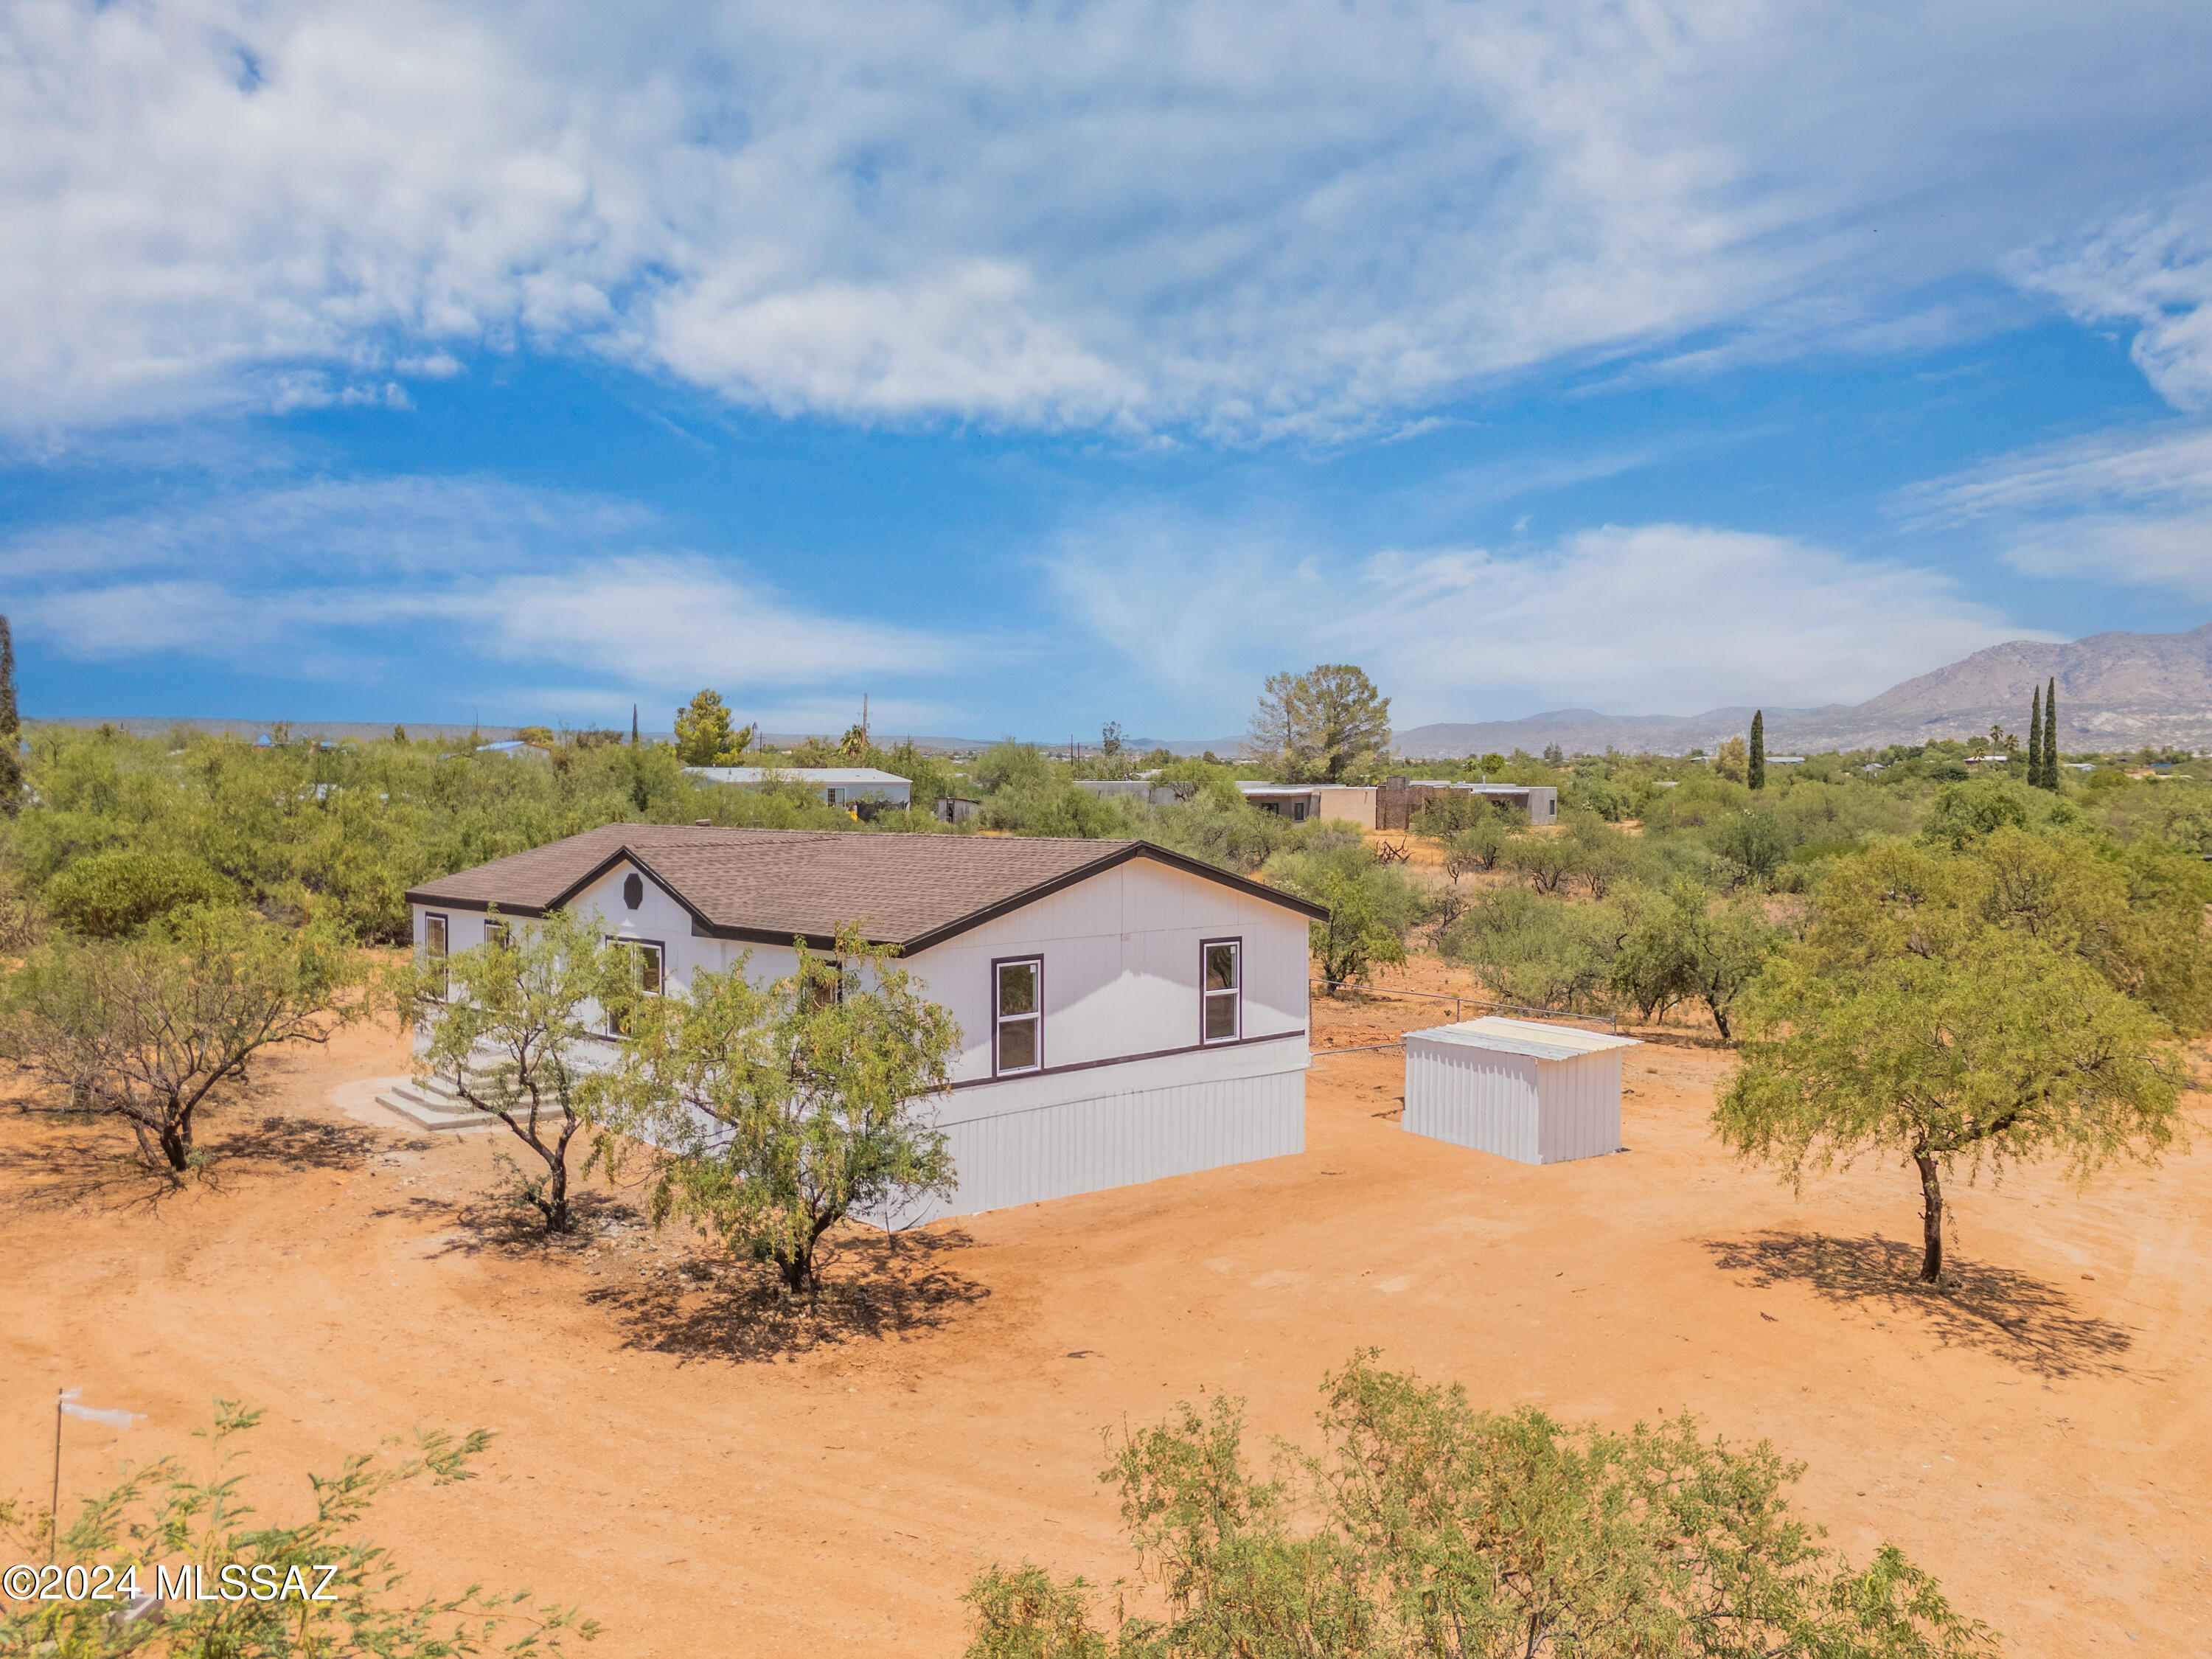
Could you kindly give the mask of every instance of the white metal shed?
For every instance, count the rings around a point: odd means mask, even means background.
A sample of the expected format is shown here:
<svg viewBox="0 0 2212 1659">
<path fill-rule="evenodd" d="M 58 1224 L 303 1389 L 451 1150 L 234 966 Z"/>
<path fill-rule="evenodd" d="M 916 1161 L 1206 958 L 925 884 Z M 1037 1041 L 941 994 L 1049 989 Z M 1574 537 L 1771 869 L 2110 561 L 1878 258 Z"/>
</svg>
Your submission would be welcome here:
<svg viewBox="0 0 2212 1659">
<path fill-rule="evenodd" d="M 1492 1016 L 1407 1034 L 1404 1130 L 1537 1165 L 1621 1151 L 1621 1052 L 1638 1040 L 1564 1025 Z"/>
</svg>

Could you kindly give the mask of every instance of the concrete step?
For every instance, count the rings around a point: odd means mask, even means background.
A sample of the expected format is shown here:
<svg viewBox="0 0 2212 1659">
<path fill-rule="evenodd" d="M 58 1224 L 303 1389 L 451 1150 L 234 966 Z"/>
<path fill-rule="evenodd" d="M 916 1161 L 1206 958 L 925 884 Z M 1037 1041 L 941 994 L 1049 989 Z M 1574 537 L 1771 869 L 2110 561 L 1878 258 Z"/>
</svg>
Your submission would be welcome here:
<svg viewBox="0 0 2212 1659">
<path fill-rule="evenodd" d="M 423 1129 L 434 1132 L 461 1133 L 505 1130 L 506 1125 L 495 1116 L 479 1111 L 459 1097 L 441 1079 L 401 1083 L 377 1096 L 377 1103 Z"/>
</svg>

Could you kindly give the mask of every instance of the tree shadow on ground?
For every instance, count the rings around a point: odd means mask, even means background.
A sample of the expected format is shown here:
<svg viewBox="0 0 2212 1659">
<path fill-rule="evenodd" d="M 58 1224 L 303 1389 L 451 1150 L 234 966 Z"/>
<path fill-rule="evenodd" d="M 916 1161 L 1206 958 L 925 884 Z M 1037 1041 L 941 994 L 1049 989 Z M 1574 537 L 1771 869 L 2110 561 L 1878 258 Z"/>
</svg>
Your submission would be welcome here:
<svg viewBox="0 0 2212 1659">
<path fill-rule="evenodd" d="M 973 1243 L 965 1231 L 948 1230 L 842 1240 L 816 1293 L 793 1297 L 784 1291 L 774 1267 L 706 1255 L 610 1264 L 611 1271 L 629 1273 L 627 1281 L 587 1291 L 585 1300 L 613 1313 L 628 1330 L 625 1346 L 697 1358 L 749 1363 L 775 1359 L 858 1340 L 903 1340 L 936 1330 L 988 1298 L 988 1288 L 957 1269 L 957 1255 Z"/>
<path fill-rule="evenodd" d="M 389 1136 L 366 1127 L 288 1116 L 263 1116 L 254 1127 L 223 1126 L 224 1133 L 209 1141 L 208 1149 L 225 1162 L 271 1164 L 289 1172 L 359 1168 L 371 1158 L 396 1150 L 428 1151 L 431 1143 L 418 1139 L 393 1145 Z"/>
<path fill-rule="evenodd" d="M 141 1159 L 125 1129 L 119 1135 L 106 1133 L 106 1126 L 88 1120 L 82 1126 L 70 1125 L 75 1133 L 43 1134 L 34 1142 L 0 1147 L 0 1187 L 7 1189 L 9 1206 L 24 1209 L 158 1209 L 162 1201 L 187 1192 L 188 1187 L 165 1170 L 150 1167 Z"/>
<path fill-rule="evenodd" d="M 10 1202 L 26 1208 L 158 1209 L 163 1201 L 197 1190 L 222 1191 L 228 1175 L 276 1170 L 292 1174 L 313 1170 L 357 1169 L 377 1154 L 398 1150 L 372 1130 L 307 1118 L 264 1115 L 249 1122 L 225 1111 L 201 1119 L 195 1147 L 208 1161 L 182 1174 L 143 1159 L 127 1121 L 111 1115 L 46 1110 L 34 1138 L 0 1148 L 0 1186 L 9 1189 Z M 404 1149 L 426 1150 L 428 1142 L 404 1142 Z"/>
<path fill-rule="evenodd" d="M 489 1251 L 515 1256 L 546 1252 L 581 1253 L 609 1237 L 641 1231 L 646 1226 L 642 1214 L 617 1194 L 577 1184 L 571 1187 L 568 1201 L 572 1225 L 567 1233 L 548 1232 L 543 1214 L 523 1196 L 519 1176 L 459 1203 L 411 1196 L 406 1202 L 417 1207 L 434 1204 L 451 1214 L 458 1231 L 447 1238 L 440 1255 L 477 1255 Z"/>
<path fill-rule="evenodd" d="M 1943 1344 L 1977 1348 L 2045 1376 L 2063 1376 L 2117 1371 L 2134 1338 L 2124 1328 L 2081 1311 L 2061 1288 L 2017 1270 L 1972 1261 L 1955 1267 L 1949 1287 L 1923 1286 L 1917 1279 L 1921 1254 L 1916 1246 L 1870 1236 L 1853 1239 L 1774 1230 L 1737 1239 L 1705 1241 L 1720 1269 L 1747 1274 L 1754 1287 L 1790 1284 L 1809 1286 L 1825 1300 L 1838 1305 L 1878 1304 L 1925 1327 Z"/>
</svg>

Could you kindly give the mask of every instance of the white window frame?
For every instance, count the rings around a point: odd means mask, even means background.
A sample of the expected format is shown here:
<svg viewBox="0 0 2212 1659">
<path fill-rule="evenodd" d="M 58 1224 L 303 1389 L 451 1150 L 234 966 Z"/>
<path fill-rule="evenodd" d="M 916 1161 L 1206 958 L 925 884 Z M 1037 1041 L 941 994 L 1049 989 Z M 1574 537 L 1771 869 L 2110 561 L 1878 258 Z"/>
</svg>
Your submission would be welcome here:
<svg viewBox="0 0 2212 1659">
<path fill-rule="evenodd" d="M 992 1047 L 993 1076 L 999 1077 L 1030 1075 L 1043 1070 L 1042 1038 L 1042 957 L 1039 954 L 992 960 L 990 969 L 993 1017 Z M 1032 969 L 1033 1007 L 1026 1012 L 1009 1014 L 1001 1009 L 1002 970 L 1024 966 Z M 1002 1064 L 1003 1033 L 1007 1025 L 1026 1022 L 1033 1024 L 1032 1060 L 1028 1066 L 1010 1067 Z"/>
<path fill-rule="evenodd" d="M 610 934 L 605 943 L 623 947 L 631 952 L 634 975 L 642 983 L 642 962 L 646 953 L 650 952 L 657 969 L 654 983 L 645 988 L 648 995 L 665 995 L 667 984 L 667 952 L 665 942 Z M 618 1039 L 627 1035 L 617 1027 L 612 1012 L 605 1012 L 605 1035 Z"/>
<path fill-rule="evenodd" d="M 1200 1038 L 1202 1045 L 1223 1044 L 1242 1041 L 1243 963 L 1242 939 L 1240 936 L 1206 939 L 1200 942 Z M 1232 983 L 1220 990 L 1209 988 L 1212 951 L 1225 947 L 1232 952 Z M 1225 1001 L 1232 1010 L 1229 1034 L 1218 1036 L 1212 1034 L 1212 1010 L 1218 1001 Z"/>
<path fill-rule="evenodd" d="M 447 1000 L 450 988 L 449 970 L 447 964 L 451 945 L 450 916 L 445 914 L 426 912 L 424 919 L 424 954 L 426 964 L 436 963 L 433 971 L 437 975 L 436 996 L 441 1000 Z"/>
</svg>

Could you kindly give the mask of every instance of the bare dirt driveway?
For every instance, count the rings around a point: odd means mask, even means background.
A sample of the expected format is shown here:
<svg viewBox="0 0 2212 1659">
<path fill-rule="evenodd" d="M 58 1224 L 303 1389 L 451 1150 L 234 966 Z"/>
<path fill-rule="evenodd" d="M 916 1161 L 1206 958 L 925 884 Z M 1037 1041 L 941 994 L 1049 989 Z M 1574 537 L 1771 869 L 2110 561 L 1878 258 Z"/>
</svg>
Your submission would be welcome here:
<svg viewBox="0 0 2212 1659">
<path fill-rule="evenodd" d="M 0 1492 L 44 1498 L 55 1386 L 150 1416 L 127 1433 L 72 1423 L 64 1477 L 80 1492 L 125 1459 L 182 1450 L 218 1395 L 270 1407 L 255 1452 L 264 1507 L 289 1513 L 305 1501 L 299 1474 L 417 1424 L 497 1430 L 477 1481 L 396 1494 L 371 1519 L 421 1587 L 520 1586 L 583 1604 L 611 1628 L 594 1650 L 614 1656 L 957 1654 L 965 1630 L 957 1594 L 981 1564 L 1028 1558 L 1108 1581 L 1127 1568 L 1099 1468 L 1098 1427 L 1222 1390 L 1247 1397 L 1259 1430 L 1305 1436 L 1322 1374 L 1364 1345 L 1501 1408 L 1522 1401 L 1617 1425 L 1685 1407 L 1732 1438 L 1768 1438 L 1808 1466 L 1800 1501 L 1856 1557 L 1893 1538 L 2026 1655 L 2206 1654 L 2212 1531 L 2212 1315 L 2204 1293 L 2212 1156 L 2106 1176 L 2083 1196 L 2041 1174 L 1957 1194 L 1965 1288 L 1945 1298 L 1910 1291 L 1917 1195 L 1906 1174 L 1882 1164 L 1810 1184 L 1802 1200 L 1717 1152 L 1704 1125 L 1725 1055 L 1672 1044 L 1630 1052 L 1626 1155 L 1534 1170 L 1404 1134 L 1396 1052 L 1320 1058 L 1309 1088 L 1308 1152 L 1298 1157 L 972 1218 L 904 1245 L 848 1250 L 833 1313 L 811 1321 L 780 1313 L 744 1273 L 617 1220 L 625 1194 L 594 1189 L 602 1231 L 565 1249 L 517 1242 L 488 1201 L 499 1139 L 410 1137 L 332 1106 L 339 1085 L 404 1070 L 395 1038 L 355 1033 L 331 1052 L 280 1056 L 213 1128 L 234 1150 L 210 1181 L 169 1195 L 121 1160 L 121 1136 L 0 1113 Z M 1404 1027 L 1418 1011 L 1322 1009 L 1323 1040 Z"/>
</svg>

